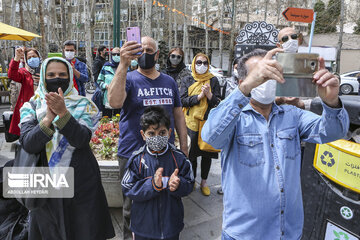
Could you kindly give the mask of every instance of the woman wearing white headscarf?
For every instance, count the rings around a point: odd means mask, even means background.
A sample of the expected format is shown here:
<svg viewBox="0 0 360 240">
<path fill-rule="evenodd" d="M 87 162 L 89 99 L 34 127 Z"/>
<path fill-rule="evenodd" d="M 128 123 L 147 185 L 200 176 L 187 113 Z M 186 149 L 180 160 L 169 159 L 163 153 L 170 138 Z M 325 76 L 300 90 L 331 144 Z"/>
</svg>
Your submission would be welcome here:
<svg viewBox="0 0 360 240">
<path fill-rule="evenodd" d="M 114 232 L 100 175 L 99 166 L 90 148 L 89 143 L 98 118 L 98 111 L 94 103 L 86 98 L 79 95 L 73 85 L 73 71 L 71 66 L 64 58 L 51 58 L 45 60 L 41 69 L 39 86 L 34 95 L 21 109 L 21 129 L 20 142 L 25 150 L 30 153 L 38 153 L 45 149 L 48 165 L 51 171 L 54 167 L 74 167 L 74 198 L 48 198 L 46 204 L 30 212 L 29 240 L 50 239 L 54 240 L 61 239 L 65 240 L 74 239 L 100 240 L 114 237 Z"/>
</svg>

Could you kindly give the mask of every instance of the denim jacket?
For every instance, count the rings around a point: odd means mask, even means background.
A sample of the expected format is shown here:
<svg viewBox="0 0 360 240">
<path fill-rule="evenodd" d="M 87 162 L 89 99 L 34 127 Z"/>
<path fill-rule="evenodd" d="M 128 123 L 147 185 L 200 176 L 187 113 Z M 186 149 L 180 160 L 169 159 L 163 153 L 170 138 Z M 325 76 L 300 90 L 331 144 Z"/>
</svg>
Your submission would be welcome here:
<svg viewBox="0 0 360 240">
<path fill-rule="evenodd" d="M 216 108 L 211 111 L 202 131 L 202 139 L 216 148 L 222 150 L 222 186 L 224 193 L 224 200 L 223 229 L 231 238 L 244 240 L 265 239 L 282 239 L 291 240 L 301 238 L 303 223 L 303 209 L 300 173 L 301 159 L 300 140 L 314 143 L 324 143 L 334 141 L 346 135 L 349 127 L 349 116 L 344 108 L 335 109 L 323 104 L 323 112 L 322 116 L 288 105 L 279 106 L 273 104 L 268 121 L 260 114 L 253 109 L 249 103 L 249 98 L 245 97 L 237 88 Z"/>
</svg>

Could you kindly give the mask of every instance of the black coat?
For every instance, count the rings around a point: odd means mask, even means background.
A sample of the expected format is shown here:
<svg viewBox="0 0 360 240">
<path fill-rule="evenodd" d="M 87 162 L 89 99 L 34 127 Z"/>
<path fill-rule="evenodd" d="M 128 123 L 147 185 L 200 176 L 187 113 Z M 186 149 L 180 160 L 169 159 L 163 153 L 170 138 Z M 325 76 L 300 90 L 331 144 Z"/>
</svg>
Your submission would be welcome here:
<svg viewBox="0 0 360 240">
<path fill-rule="evenodd" d="M 106 59 L 100 56 L 97 56 L 94 60 L 93 65 L 93 69 L 92 69 L 93 71 L 94 81 L 97 82 L 98 76 L 99 75 L 101 70 L 103 66 L 106 62 Z"/>
<path fill-rule="evenodd" d="M 197 95 L 189 96 L 188 93 L 188 89 L 195 81 L 193 77 L 189 75 L 182 83 L 180 89 L 180 95 L 183 108 L 184 107 L 191 107 L 200 104 L 200 102 L 197 98 Z M 207 152 L 203 151 L 199 149 L 198 144 L 198 132 L 195 132 L 188 128 L 188 134 L 191 139 L 191 144 L 189 154 L 189 158 L 192 159 L 198 156 L 202 156 L 212 158 L 217 158 L 219 153 Z M 208 108 L 204 116 L 204 120 L 207 120 L 210 110 L 215 107 L 220 103 L 221 95 L 221 91 L 219 83 L 217 77 L 210 78 L 210 83 L 211 91 L 213 95 L 211 99 L 207 99 Z"/>
<path fill-rule="evenodd" d="M 30 217 L 29 240 L 51 239 L 52 240 L 77 240 L 81 239 L 94 240 L 101 240 L 111 238 L 115 236 L 104 190 L 101 181 L 99 166 L 90 148 L 89 143 L 91 136 L 91 132 L 86 126 L 79 124 L 72 116 L 60 132 L 68 141 L 71 146 L 75 147 L 71 161 L 70 166 L 74 168 L 74 197 L 63 199 L 48 199 L 46 205 L 40 208 L 30 212 Z M 23 147 L 27 152 L 32 153 L 40 152 L 51 139 L 40 128 L 36 121 L 29 121 L 21 124 L 21 132 L 20 141 Z"/>
</svg>

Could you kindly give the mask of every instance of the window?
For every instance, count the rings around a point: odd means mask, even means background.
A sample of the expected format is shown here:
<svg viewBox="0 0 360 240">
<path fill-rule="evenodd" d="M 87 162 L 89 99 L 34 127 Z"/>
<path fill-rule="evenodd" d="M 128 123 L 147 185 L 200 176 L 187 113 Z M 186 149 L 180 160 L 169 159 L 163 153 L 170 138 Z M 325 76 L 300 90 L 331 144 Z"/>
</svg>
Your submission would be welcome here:
<svg viewBox="0 0 360 240">
<path fill-rule="evenodd" d="M 108 35 L 108 31 L 106 30 L 101 30 L 98 29 L 94 30 L 94 39 L 95 45 L 106 45 L 106 41 L 107 42 L 109 37 Z"/>
</svg>

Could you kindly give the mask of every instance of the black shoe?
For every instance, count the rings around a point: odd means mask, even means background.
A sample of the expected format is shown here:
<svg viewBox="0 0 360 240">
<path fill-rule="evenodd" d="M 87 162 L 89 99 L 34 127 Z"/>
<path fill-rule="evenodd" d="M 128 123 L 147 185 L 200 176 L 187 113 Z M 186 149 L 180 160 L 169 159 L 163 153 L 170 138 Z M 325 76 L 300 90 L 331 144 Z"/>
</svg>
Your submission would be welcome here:
<svg viewBox="0 0 360 240">
<path fill-rule="evenodd" d="M 222 187 L 220 187 L 217 191 L 217 192 L 219 195 L 223 195 L 224 194 L 222 190 Z"/>
</svg>

